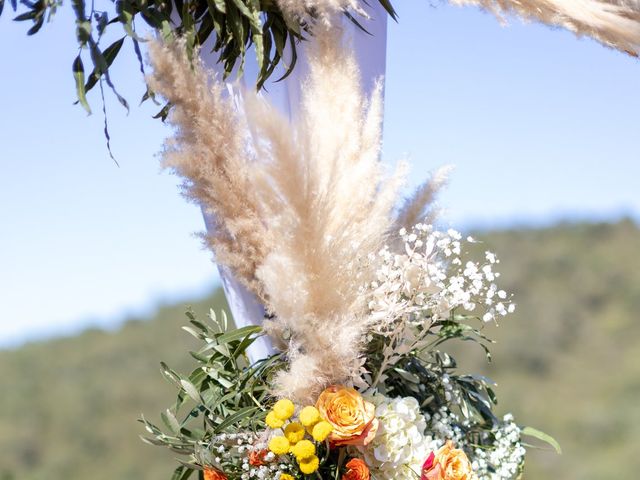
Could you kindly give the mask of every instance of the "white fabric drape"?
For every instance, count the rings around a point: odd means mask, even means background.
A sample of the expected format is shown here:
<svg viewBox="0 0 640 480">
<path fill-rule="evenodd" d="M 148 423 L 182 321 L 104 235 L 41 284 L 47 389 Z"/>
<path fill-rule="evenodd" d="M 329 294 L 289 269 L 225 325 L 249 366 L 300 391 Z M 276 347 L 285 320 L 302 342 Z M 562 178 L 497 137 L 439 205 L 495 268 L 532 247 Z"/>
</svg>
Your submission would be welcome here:
<svg viewBox="0 0 640 480">
<path fill-rule="evenodd" d="M 365 92 L 370 93 L 374 86 L 375 80 L 385 74 L 386 62 L 387 12 L 374 0 L 371 6 L 363 5 L 371 18 L 358 20 L 368 33 L 364 32 L 344 16 L 341 20 L 346 40 L 352 44 L 361 72 Z M 227 267 L 218 265 L 221 280 L 229 306 L 237 327 L 252 325 L 261 325 L 264 318 L 264 308 L 256 298 L 238 281 Z M 303 44 L 299 44 L 297 64 L 292 73 L 282 82 L 267 81 L 265 94 L 270 102 L 291 119 L 295 120 L 299 103 L 302 80 L 309 71 Z M 268 338 L 262 337 L 250 347 L 249 352 L 252 362 L 264 358 L 275 352 Z M 247 54 L 244 76 L 240 83 L 247 88 L 252 88 L 258 74 L 256 61 Z M 216 54 L 212 54 L 204 47 L 201 54 L 206 65 L 213 70 L 220 71 Z M 204 214 L 207 231 L 211 231 L 216 228 L 215 220 Z M 231 82 L 228 86 L 232 94 L 237 85 Z M 276 72 L 272 78 L 278 78 Z"/>
</svg>

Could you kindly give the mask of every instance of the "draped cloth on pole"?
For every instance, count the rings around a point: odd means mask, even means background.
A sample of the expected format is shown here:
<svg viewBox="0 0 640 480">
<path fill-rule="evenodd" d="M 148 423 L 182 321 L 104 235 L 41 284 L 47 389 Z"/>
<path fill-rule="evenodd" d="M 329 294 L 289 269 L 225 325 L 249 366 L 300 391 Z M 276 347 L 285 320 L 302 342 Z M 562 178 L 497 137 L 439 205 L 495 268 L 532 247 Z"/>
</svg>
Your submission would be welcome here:
<svg viewBox="0 0 640 480">
<path fill-rule="evenodd" d="M 361 73 L 363 87 L 367 95 L 371 93 L 377 79 L 385 75 L 386 62 L 387 13 L 379 3 L 370 2 L 372 6 L 362 4 L 370 18 L 358 18 L 359 22 L 369 33 L 364 32 L 344 16 L 341 20 L 345 40 L 352 45 Z M 238 281 L 228 267 L 218 264 L 218 269 L 229 306 L 237 327 L 262 324 L 265 312 L 263 307 L 256 297 Z M 267 81 L 263 94 L 267 96 L 270 102 L 294 122 L 300 100 L 301 83 L 309 70 L 303 45 L 308 42 L 303 42 L 298 45 L 298 60 L 292 73 L 282 82 Z M 265 336 L 258 339 L 249 349 L 249 354 L 253 362 L 266 357 L 275 352 L 269 338 Z M 247 88 L 252 88 L 258 75 L 257 64 L 249 52 L 247 56 L 243 77 L 240 82 Z M 205 45 L 201 52 L 204 63 L 213 71 L 220 71 L 216 53 L 211 54 Z M 207 232 L 215 231 L 216 225 L 215 219 L 203 212 Z M 233 96 L 238 84 L 228 83 L 228 90 Z M 278 78 L 277 70 L 271 78 Z M 314 41 L 312 36 L 308 41 Z"/>
</svg>

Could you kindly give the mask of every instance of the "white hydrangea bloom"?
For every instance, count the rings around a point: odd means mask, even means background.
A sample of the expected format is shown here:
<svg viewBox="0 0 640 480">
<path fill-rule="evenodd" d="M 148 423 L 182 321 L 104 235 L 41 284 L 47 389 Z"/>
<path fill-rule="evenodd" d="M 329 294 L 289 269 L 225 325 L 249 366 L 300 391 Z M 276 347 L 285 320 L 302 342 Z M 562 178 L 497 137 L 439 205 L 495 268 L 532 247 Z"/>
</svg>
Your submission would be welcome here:
<svg viewBox="0 0 640 480">
<path fill-rule="evenodd" d="M 404 480 L 408 478 L 414 478 L 413 472 L 419 473 L 424 462 L 432 448 L 431 437 L 424 436 L 427 425 L 426 420 L 420 410 L 417 399 L 410 397 L 390 399 L 382 395 L 375 395 L 369 400 L 377 405 L 376 416 L 379 422 L 379 428 L 375 438 L 368 446 L 360 449 L 365 461 L 371 470 L 373 478 L 379 478 L 387 480 Z"/>
</svg>

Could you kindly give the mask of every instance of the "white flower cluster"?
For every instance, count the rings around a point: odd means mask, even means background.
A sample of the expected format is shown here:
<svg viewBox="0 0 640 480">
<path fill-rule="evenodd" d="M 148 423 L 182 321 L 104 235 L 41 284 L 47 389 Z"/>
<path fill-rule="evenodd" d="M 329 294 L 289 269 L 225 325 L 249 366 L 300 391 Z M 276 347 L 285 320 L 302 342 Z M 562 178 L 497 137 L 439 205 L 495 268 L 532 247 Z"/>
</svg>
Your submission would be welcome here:
<svg viewBox="0 0 640 480">
<path fill-rule="evenodd" d="M 471 453 L 470 459 L 478 480 L 510 480 L 516 477 L 524 460 L 525 449 L 520 442 L 520 428 L 514 423 L 512 415 L 506 415 L 498 428 L 492 432 L 495 442 L 482 448 L 470 445 L 462 428 L 469 425 L 467 420 L 462 420 L 445 406 L 431 416 L 422 413 L 416 399 L 409 397 L 392 399 L 380 394 L 376 394 L 366 398 L 376 405 L 376 417 L 379 422 L 379 429 L 373 441 L 368 445 L 359 449 L 371 471 L 373 477 L 388 480 L 404 480 L 419 475 L 424 462 L 431 452 L 435 452 L 450 439 L 457 447 Z"/>
<path fill-rule="evenodd" d="M 417 224 L 408 233 L 404 228 L 399 232 L 403 245 L 402 253 L 395 253 L 386 246 L 371 261 L 378 261 L 377 280 L 370 285 L 369 307 L 375 329 L 382 333 L 391 330 L 398 319 L 422 319 L 426 317 L 436 320 L 447 318 L 452 310 L 460 308 L 467 312 L 481 311 L 480 315 L 484 321 L 488 322 L 513 311 L 516 306 L 509 301 L 509 295 L 494 283 L 500 274 L 492 270 L 499 261 L 493 253 L 485 252 L 486 263 L 482 264 L 464 259 L 462 235 L 453 229 L 446 232 L 435 231 L 429 225 Z M 475 242 L 470 236 L 467 242 Z"/>
<path fill-rule="evenodd" d="M 459 448 L 463 448 L 465 443 L 464 437 L 464 433 L 459 426 L 460 420 L 457 415 L 449 410 L 446 406 L 442 406 L 439 411 L 433 414 L 428 420 L 428 431 L 432 434 L 431 441 L 431 449 L 435 451 L 445 444 L 446 440 L 452 440 Z"/>
<path fill-rule="evenodd" d="M 432 448 L 430 437 L 424 437 L 427 426 L 426 420 L 421 412 L 417 399 L 410 397 L 392 399 L 379 394 L 368 399 L 376 405 L 376 417 L 380 423 L 375 439 L 367 446 L 361 450 L 365 461 L 370 468 L 373 477 L 388 480 L 402 480 L 415 477 L 414 473 L 420 474 L 422 465 Z"/>
<path fill-rule="evenodd" d="M 220 464 L 232 457 L 241 459 L 241 467 L 243 471 L 240 477 L 241 480 L 248 480 L 252 479 L 265 480 L 270 480 L 279 478 L 281 474 L 290 471 L 289 464 L 276 462 L 276 457 L 272 452 L 268 452 L 266 442 L 262 439 L 251 433 L 235 433 L 233 434 L 221 434 L 215 438 L 211 448 L 216 463 Z M 250 462 L 250 456 L 252 452 L 264 452 L 264 456 L 261 458 L 263 465 L 252 465 Z"/>
<path fill-rule="evenodd" d="M 476 448 L 474 452 L 474 458 L 472 465 L 480 480 L 508 480 L 516 477 L 524 460 L 526 450 L 520 442 L 520 429 L 514 422 L 513 416 L 510 413 L 504 416 L 503 421 L 499 428 L 494 432 L 495 442 L 489 449 L 484 449 Z"/>
</svg>

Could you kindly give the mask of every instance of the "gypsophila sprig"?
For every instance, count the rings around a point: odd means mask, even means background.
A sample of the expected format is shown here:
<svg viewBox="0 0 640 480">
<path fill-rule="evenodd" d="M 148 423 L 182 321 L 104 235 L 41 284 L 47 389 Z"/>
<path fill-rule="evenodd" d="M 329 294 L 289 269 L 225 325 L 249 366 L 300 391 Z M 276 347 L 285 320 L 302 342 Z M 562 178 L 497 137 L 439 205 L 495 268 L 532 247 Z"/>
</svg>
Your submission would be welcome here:
<svg viewBox="0 0 640 480">
<path fill-rule="evenodd" d="M 467 243 L 474 242 L 470 236 L 465 243 L 460 232 L 451 229 L 446 232 L 435 231 L 430 225 L 417 224 L 409 231 L 403 229 L 398 233 L 403 242 L 400 253 L 386 247 L 378 253 L 380 265 L 376 273 L 376 279 L 370 286 L 369 306 L 378 334 L 393 331 L 395 323 L 405 320 L 413 324 L 424 324 L 424 320 L 435 321 L 449 318 L 452 312 L 474 313 L 487 323 L 514 311 L 515 306 L 506 292 L 498 288 L 495 282 L 500 274 L 494 271 L 494 266 L 500 262 L 492 252 L 485 252 L 486 263 L 482 264 L 468 259 L 463 249 Z"/>
</svg>

